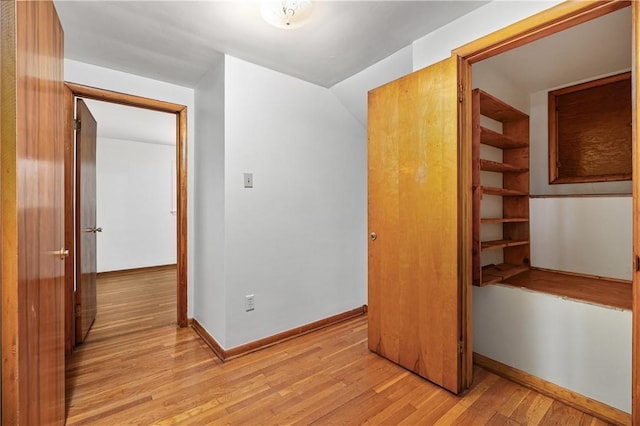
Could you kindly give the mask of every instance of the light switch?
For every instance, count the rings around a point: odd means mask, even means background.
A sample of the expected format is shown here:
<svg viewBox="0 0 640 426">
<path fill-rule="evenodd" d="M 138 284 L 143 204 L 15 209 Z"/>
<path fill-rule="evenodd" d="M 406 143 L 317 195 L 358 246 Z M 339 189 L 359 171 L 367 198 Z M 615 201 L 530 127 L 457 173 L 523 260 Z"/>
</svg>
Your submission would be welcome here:
<svg viewBox="0 0 640 426">
<path fill-rule="evenodd" d="M 253 174 L 251 173 L 244 173 L 244 188 L 253 188 Z"/>
</svg>

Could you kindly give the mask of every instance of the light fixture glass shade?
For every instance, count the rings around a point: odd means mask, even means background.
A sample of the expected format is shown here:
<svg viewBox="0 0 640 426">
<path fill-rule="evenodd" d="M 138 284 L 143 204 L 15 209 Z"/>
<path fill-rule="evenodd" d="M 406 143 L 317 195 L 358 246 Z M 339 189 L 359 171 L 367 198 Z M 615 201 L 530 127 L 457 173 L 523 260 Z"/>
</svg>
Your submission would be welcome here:
<svg viewBox="0 0 640 426">
<path fill-rule="evenodd" d="M 313 7 L 310 0 L 266 0 L 262 2 L 261 13 L 264 20 L 275 27 L 285 29 L 292 29 L 301 27 L 307 21 L 311 14 Z"/>
</svg>

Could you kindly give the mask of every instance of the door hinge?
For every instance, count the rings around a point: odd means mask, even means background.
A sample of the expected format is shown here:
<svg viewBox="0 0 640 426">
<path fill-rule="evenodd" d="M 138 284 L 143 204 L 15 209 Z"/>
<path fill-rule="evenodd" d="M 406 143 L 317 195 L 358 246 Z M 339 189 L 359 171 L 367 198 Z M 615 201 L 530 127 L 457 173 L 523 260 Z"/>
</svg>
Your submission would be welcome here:
<svg viewBox="0 0 640 426">
<path fill-rule="evenodd" d="M 462 354 L 464 351 L 464 346 L 463 341 L 459 341 L 458 346 L 459 350 L 459 354 L 460 353 Z"/>
<path fill-rule="evenodd" d="M 639 256 L 635 256 L 635 268 L 636 272 L 640 272 L 640 258 Z"/>
<path fill-rule="evenodd" d="M 81 128 L 81 124 L 80 120 L 76 119 L 74 119 L 73 126 L 75 131 L 79 131 Z"/>
<path fill-rule="evenodd" d="M 80 317 L 81 313 L 81 305 L 77 304 L 75 306 L 75 315 L 76 317 Z"/>
<path fill-rule="evenodd" d="M 459 97 L 459 101 L 461 104 L 464 100 L 464 89 L 462 84 L 460 82 L 459 87 L 459 94 L 458 92 Z"/>
</svg>

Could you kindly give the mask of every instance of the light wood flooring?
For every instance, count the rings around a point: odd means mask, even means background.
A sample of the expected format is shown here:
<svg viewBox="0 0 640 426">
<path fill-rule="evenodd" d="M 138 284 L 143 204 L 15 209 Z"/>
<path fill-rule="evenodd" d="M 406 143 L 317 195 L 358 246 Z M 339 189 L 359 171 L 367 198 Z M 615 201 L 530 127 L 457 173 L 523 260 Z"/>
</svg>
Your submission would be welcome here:
<svg viewBox="0 0 640 426">
<path fill-rule="evenodd" d="M 605 423 L 556 401 L 476 367 L 473 386 L 465 395 L 457 397 L 389 362 L 369 352 L 367 348 L 367 319 L 360 317 L 222 364 L 191 328 L 175 328 L 175 303 L 170 310 L 167 294 L 175 294 L 175 272 L 167 271 L 156 275 L 134 274 L 118 281 L 98 280 L 98 316 L 86 342 L 77 349 L 67 362 L 67 424 L 145 424 L 306 424 L 329 425 L 339 424 L 486 425 L 601 425 Z M 149 312 L 157 306 L 157 315 Z"/>
</svg>

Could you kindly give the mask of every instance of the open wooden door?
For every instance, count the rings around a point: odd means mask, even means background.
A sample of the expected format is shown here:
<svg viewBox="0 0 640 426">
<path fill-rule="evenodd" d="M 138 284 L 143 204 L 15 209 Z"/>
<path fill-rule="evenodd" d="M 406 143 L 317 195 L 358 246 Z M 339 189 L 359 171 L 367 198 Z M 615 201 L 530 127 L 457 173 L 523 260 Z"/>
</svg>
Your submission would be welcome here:
<svg viewBox="0 0 640 426">
<path fill-rule="evenodd" d="M 369 92 L 368 144 L 369 243 L 369 349 L 454 393 L 458 393 L 468 387 L 465 330 L 464 275 L 461 260 L 462 197 L 458 126 L 460 102 L 459 97 L 458 58 L 455 56 Z"/>
<path fill-rule="evenodd" d="M 52 1 L 1 1 L 0 8 L 2 99 L 0 112 L 1 144 L 1 181 L 0 186 L 1 250 L 2 342 L 2 424 L 43 425 L 64 423 L 64 260 L 67 252 L 64 246 L 64 163 L 63 32 Z"/>
<path fill-rule="evenodd" d="M 76 109 L 76 257 L 77 278 L 76 293 L 76 344 L 82 343 L 95 319 L 97 308 L 96 275 L 97 270 L 96 255 L 96 232 L 103 231 L 96 226 L 96 145 L 97 124 L 95 119 L 82 99 L 78 99 Z"/>
</svg>

